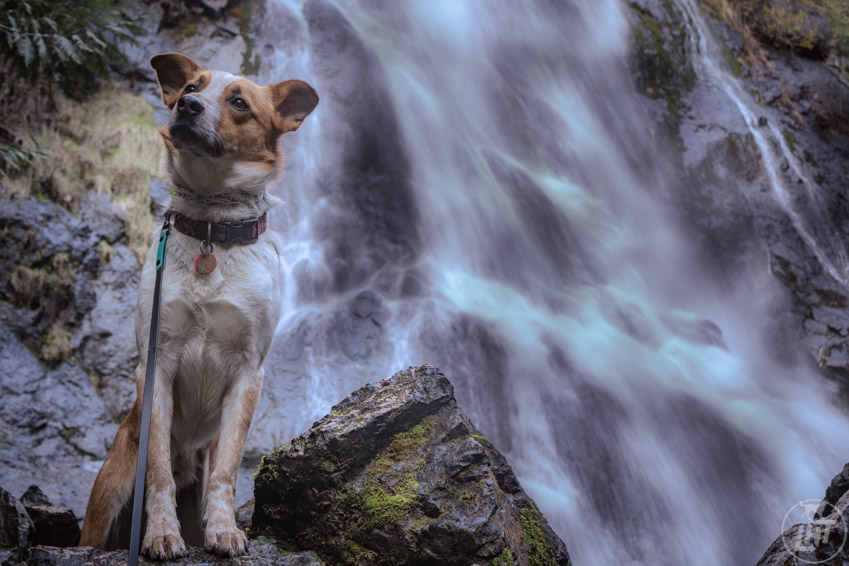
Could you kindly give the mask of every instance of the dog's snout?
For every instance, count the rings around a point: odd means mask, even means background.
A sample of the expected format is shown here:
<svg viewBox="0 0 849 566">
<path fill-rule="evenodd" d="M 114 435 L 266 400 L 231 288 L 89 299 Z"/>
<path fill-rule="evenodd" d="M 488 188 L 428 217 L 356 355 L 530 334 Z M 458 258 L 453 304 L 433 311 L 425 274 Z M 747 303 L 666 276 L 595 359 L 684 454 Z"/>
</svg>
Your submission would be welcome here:
<svg viewBox="0 0 849 566">
<path fill-rule="evenodd" d="M 204 108 L 203 104 L 198 98 L 188 95 L 184 95 L 179 100 L 177 105 L 178 111 L 180 114 L 188 116 L 194 116 L 203 112 Z"/>
</svg>

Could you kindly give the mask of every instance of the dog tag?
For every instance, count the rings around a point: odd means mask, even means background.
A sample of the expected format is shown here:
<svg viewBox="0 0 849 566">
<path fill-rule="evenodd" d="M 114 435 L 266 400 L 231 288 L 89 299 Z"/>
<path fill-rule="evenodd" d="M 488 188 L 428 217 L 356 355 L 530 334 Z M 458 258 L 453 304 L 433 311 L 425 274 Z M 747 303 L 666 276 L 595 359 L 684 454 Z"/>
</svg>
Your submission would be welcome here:
<svg viewBox="0 0 849 566">
<path fill-rule="evenodd" d="M 204 275 L 211 273 L 216 268 L 217 262 L 215 255 L 211 253 L 206 255 L 202 254 L 198 254 L 194 260 L 194 267 L 197 272 Z"/>
</svg>

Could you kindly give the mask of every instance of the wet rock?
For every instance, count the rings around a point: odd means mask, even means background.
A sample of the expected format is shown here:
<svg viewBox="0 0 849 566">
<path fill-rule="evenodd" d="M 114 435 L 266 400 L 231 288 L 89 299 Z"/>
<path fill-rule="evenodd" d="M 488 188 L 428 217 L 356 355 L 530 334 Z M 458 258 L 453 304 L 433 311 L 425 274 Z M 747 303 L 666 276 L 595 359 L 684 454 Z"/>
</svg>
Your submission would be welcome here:
<svg viewBox="0 0 849 566">
<path fill-rule="evenodd" d="M 773 274 L 775 280 L 760 276 L 750 292 L 728 287 L 730 294 L 752 293 L 751 305 L 768 295 L 773 305 L 763 310 L 764 332 L 775 356 L 793 364 L 800 343 L 827 376 L 839 381 L 849 398 L 849 348 L 846 344 L 849 324 L 844 307 L 849 304 L 844 239 L 849 211 L 843 180 L 849 163 L 849 109 L 839 101 L 845 100 L 847 87 L 839 72 L 825 63 L 796 55 L 811 55 L 810 50 L 785 50 L 766 35 L 755 20 L 749 22 L 763 41 L 757 48 L 759 57 L 750 57 L 740 34 L 722 21 L 707 17 L 708 28 L 721 45 L 720 60 L 710 63 L 724 68 L 728 82 L 738 82 L 744 99 L 749 97 L 759 133 L 776 152 L 772 169 L 735 103 L 723 92 L 724 86 L 693 75 L 693 67 L 699 69 L 699 52 L 681 47 L 694 44 L 693 30 L 674 2 L 640 0 L 629 4 L 634 46 L 631 64 L 638 90 L 647 96 L 645 105 L 671 153 L 675 178 L 683 179 L 669 193 L 673 205 L 681 212 L 681 226 L 695 245 L 701 263 L 707 266 L 720 287 L 751 278 L 753 273 Z M 813 51 L 825 49 L 828 41 L 819 16 L 804 9 L 803 27 L 818 39 Z M 801 9 L 799 2 L 788 2 L 786 8 Z M 652 86 L 657 77 L 664 78 L 664 85 Z M 779 184 L 788 196 L 780 196 Z"/>
<path fill-rule="evenodd" d="M 78 519 L 70 509 L 54 506 L 37 485 L 31 485 L 21 498 L 21 501 L 34 524 L 34 534 L 32 544 L 37 545 L 45 545 L 63 547 L 76 546 L 79 542 L 81 532 Z"/>
<path fill-rule="evenodd" d="M 23 558 L 25 551 L 32 543 L 34 527 L 33 523 L 22 504 L 12 494 L 0 487 L 0 564 L 11 564 Z"/>
<path fill-rule="evenodd" d="M 179 564 L 203 566 L 219 564 L 233 566 L 321 566 L 321 562 L 314 553 L 283 554 L 274 545 L 267 542 L 249 541 L 249 555 L 238 558 L 222 558 L 205 552 L 199 548 L 189 547 L 186 556 L 180 559 L 167 562 L 167 564 Z M 129 554 L 125 551 L 103 551 L 88 547 L 70 548 L 62 548 L 46 546 L 36 546 L 31 550 L 30 558 L 24 563 L 33 566 L 82 566 L 123 566 L 127 564 Z M 153 561 L 140 557 L 139 564 L 164 564 L 160 561 Z"/>
<path fill-rule="evenodd" d="M 835 477 L 828 489 L 824 500 L 820 504 L 816 514 L 811 516 L 812 522 L 794 525 L 786 530 L 777 538 L 758 562 L 757 566 L 787 566 L 803 564 L 843 565 L 849 563 L 849 487 L 849 463 L 839 475 Z"/>
<path fill-rule="evenodd" d="M 847 463 L 840 474 L 836 475 L 832 480 L 826 491 L 824 500 L 823 501 L 835 507 L 839 501 L 849 490 L 849 463 Z"/>
<path fill-rule="evenodd" d="M 453 387 L 437 368 L 421 365 L 355 391 L 305 433 L 264 457 L 256 476 L 252 533 L 273 537 L 282 547 L 294 550 L 313 548 L 325 561 L 352 564 L 444 564 L 471 565 L 496 560 L 498 564 L 570 565 L 566 548 L 521 486 L 503 456 L 472 424 L 455 401 Z"/>
</svg>

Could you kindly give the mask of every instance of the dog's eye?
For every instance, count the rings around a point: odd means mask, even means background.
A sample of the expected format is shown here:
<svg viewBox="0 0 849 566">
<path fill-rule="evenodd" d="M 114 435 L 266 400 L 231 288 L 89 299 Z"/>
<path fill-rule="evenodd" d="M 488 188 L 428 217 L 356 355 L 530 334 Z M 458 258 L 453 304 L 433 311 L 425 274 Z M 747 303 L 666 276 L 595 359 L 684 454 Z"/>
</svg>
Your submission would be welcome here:
<svg viewBox="0 0 849 566">
<path fill-rule="evenodd" d="M 236 98 L 231 101 L 231 104 L 235 109 L 240 110 L 248 110 L 248 105 L 244 99 L 240 98 Z"/>
<path fill-rule="evenodd" d="M 197 89 L 196 85 L 191 84 L 187 86 L 186 86 L 184 90 L 184 94 L 191 93 L 197 91 Z"/>
</svg>

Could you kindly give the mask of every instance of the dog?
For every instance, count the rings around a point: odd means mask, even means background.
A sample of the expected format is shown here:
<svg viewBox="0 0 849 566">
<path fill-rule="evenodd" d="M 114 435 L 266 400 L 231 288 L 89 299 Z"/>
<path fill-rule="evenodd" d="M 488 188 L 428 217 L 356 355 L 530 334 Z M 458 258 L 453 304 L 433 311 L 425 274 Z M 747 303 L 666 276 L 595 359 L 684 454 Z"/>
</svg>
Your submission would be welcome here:
<svg viewBox="0 0 849 566">
<path fill-rule="evenodd" d="M 266 186 L 282 172 L 283 160 L 278 141 L 283 134 L 296 130 L 318 104 L 318 95 L 308 83 L 293 79 L 265 87 L 223 71 L 206 70 L 184 54 L 168 53 L 151 57 L 164 104 L 172 111 L 168 123 L 159 130 L 164 141 L 163 178 L 173 193 L 169 209 L 174 216 L 161 297 L 161 314 L 149 440 L 142 553 L 154 559 L 175 559 L 185 554 L 186 542 L 223 556 L 238 556 L 247 553 L 247 536 L 236 526 L 234 509 L 235 483 L 246 438 L 260 395 L 264 372 L 262 367 L 281 312 L 280 243 L 275 235 L 265 231 L 266 212 L 278 201 L 266 193 Z M 109 549 L 128 548 L 135 471 L 155 277 L 156 245 L 144 263 L 135 318 L 135 331 L 140 363 L 137 369 L 137 399 L 120 427 L 94 484 L 86 511 L 80 545 Z"/>
</svg>

